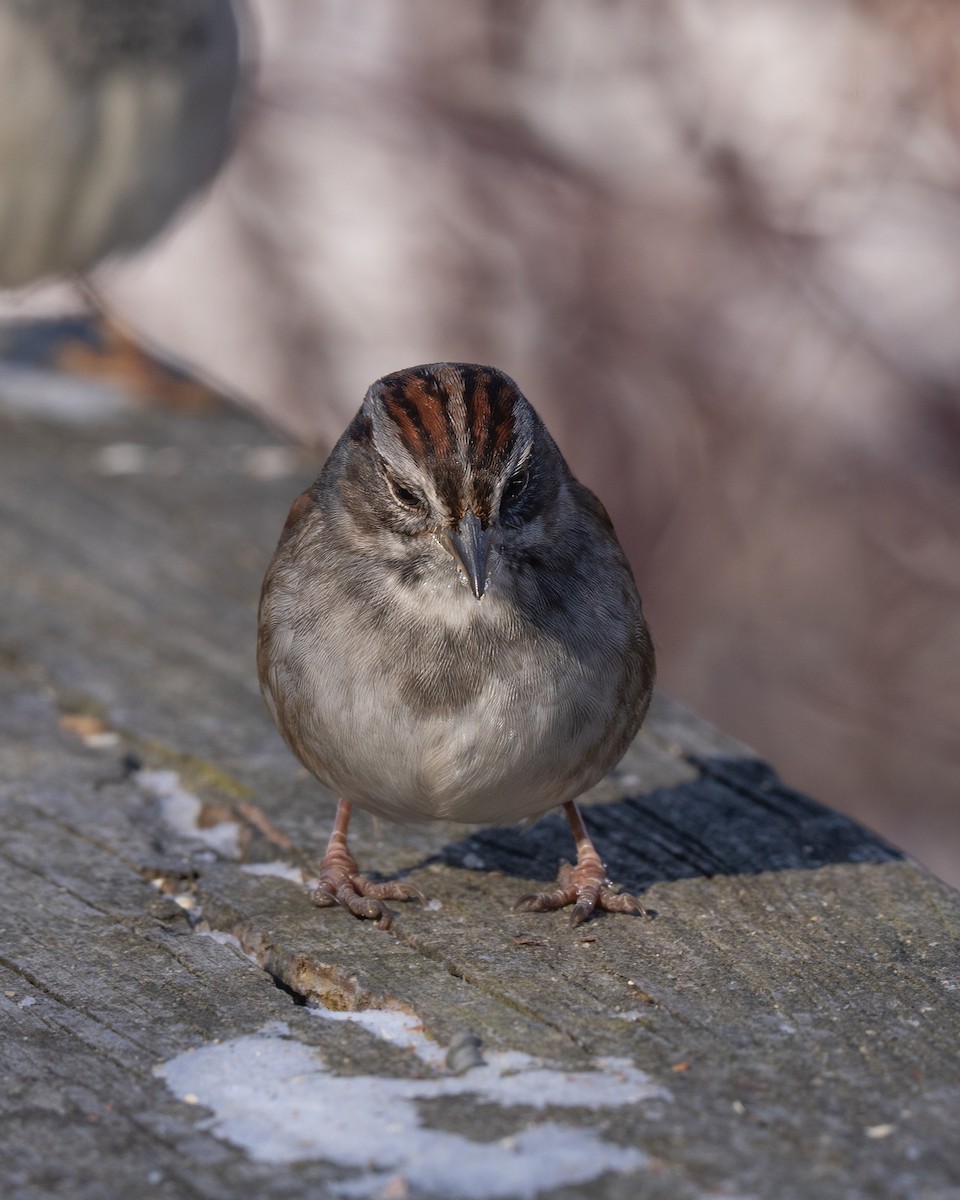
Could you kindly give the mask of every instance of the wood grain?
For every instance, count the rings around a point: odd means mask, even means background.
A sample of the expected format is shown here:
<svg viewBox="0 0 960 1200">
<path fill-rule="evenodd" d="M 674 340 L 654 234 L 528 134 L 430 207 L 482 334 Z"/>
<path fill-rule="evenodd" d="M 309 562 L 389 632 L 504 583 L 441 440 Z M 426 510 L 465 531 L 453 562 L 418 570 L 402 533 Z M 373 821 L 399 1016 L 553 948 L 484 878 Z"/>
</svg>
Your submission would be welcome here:
<svg viewBox="0 0 960 1200">
<path fill-rule="evenodd" d="M 0 1028 L 0 1189 L 10 1199 L 325 1195 L 347 1177 L 337 1165 L 315 1159 L 270 1166 L 205 1127 L 206 1110 L 173 1096 L 152 1069 L 186 1050 L 285 1022 L 292 1037 L 319 1048 L 333 1071 L 390 1076 L 410 1070 L 409 1060 L 359 1027 L 318 1022 L 308 1006 L 397 1008 L 415 1014 L 441 1046 L 468 1028 L 488 1050 L 521 1050 L 574 1070 L 603 1055 L 629 1058 L 671 1096 L 659 1109 L 570 1110 L 561 1117 L 650 1156 L 642 1175 L 605 1174 L 586 1188 L 591 1196 L 947 1197 L 960 1196 L 958 895 L 865 830 L 785 786 L 766 763 L 661 695 L 620 768 L 591 795 L 586 817 L 615 879 L 643 892 L 654 918 L 604 917 L 572 932 L 562 914 L 512 914 L 511 904 L 572 851 L 561 820 L 549 817 L 529 830 L 395 827 L 358 817 L 354 851 L 371 872 L 403 872 L 440 906 L 399 905 L 389 933 L 310 905 L 300 885 L 243 868 L 279 859 L 308 868 L 322 850 L 335 799 L 302 774 L 275 734 L 256 691 L 253 652 L 258 583 L 291 500 L 314 469 L 239 413 L 188 416 L 146 411 L 69 425 L 22 418 L 0 422 L 0 769 Z M 465 1101 L 422 1109 L 425 1123 L 480 1139 L 503 1137 L 531 1115 Z M 195 832 L 171 826 L 148 772 L 168 771 L 201 804 Z M 234 822 L 238 857 L 217 855 L 203 831 Z M 290 460 L 290 469 L 271 479 L 262 464 Z M 130 473 L 110 473 L 126 447 Z"/>
</svg>

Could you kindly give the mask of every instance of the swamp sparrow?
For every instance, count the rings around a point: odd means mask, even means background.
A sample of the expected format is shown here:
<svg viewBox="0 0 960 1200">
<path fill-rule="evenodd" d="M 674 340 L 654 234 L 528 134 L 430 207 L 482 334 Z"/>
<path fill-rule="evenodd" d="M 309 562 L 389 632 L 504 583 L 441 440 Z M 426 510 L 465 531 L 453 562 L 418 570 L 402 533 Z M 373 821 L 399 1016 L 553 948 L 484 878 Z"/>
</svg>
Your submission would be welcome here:
<svg viewBox="0 0 960 1200">
<path fill-rule="evenodd" d="M 573 905 L 572 922 L 584 921 L 596 908 L 641 914 L 641 903 L 611 885 L 574 800 L 614 766 L 635 734 L 649 705 L 655 656 L 631 572 L 603 506 L 572 474 L 539 417 L 510 378 L 490 367 L 441 363 L 401 370 L 374 383 L 313 485 L 294 502 L 262 586 L 257 662 L 263 695 L 280 731 L 299 761 L 342 797 L 314 899 L 321 905 L 340 903 L 357 916 L 387 920 L 383 900 L 418 897 L 416 889 L 399 882 L 374 883 L 360 874 L 346 844 L 352 804 L 391 819 L 511 823 L 563 805 L 577 844 L 577 865 L 562 864 L 556 890 L 522 898 L 517 907 L 538 911 Z"/>
</svg>

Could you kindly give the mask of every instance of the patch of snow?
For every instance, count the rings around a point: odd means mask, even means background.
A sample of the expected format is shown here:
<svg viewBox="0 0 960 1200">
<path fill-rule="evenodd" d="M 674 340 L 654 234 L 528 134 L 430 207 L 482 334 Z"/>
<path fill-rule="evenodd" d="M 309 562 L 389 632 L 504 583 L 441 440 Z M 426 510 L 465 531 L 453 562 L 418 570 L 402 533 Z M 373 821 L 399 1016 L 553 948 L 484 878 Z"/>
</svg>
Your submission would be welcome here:
<svg viewBox="0 0 960 1200">
<path fill-rule="evenodd" d="M 309 1010 L 319 1018 L 333 1022 L 348 1022 L 361 1025 L 380 1040 L 398 1048 L 412 1051 L 424 1063 L 438 1070 L 443 1070 L 446 1050 L 425 1034 L 420 1018 L 400 1010 L 374 1009 L 351 1011 L 336 1011 L 323 1008 Z"/>
<path fill-rule="evenodd" d="M 267 862 L 244 864 L 239 869 L 245 873 L 258 876 L 266 876 L 282 878 L 299 885 L 303 885 L 303 873 L 301 868 L 284 861 Z"/>
<path fill-rule="evenodd" d="M 199 842 L 224 858 L 237 858 L 239 854 L 239 825 L 232 821 L 222 821 L 209 826 L 199 825 L 203 807 L 201 800 L 182 787 L 179 774 L 170 770 L 143 770 L 135 773 L 133 777 L 138 785 L 158 800 L 163 818 L 174 831 L 190 840 Z"/>
<path fill-rule="evenodd" d="M 283 1163 L 319 1158 L 357 1174 L 332 1188 L 340 1195 L 370 1200 L 399 1185 L 460 1200 L 530 1199 L 554 1187 L 586 1185 L 606 1172 L 629 1173 L 644 1169 L 649 1159 L 638 1149 L 609 1143 L 590 1129 L 547 1120 L 519 1125 L 515 1134 L 488 1143 L 424 1126 L 417 1101 L 464 1097 L 505 1107 L 607 1109 L 671 1097 L 626 1059 L 596 1059 L 593 1070 L 565 1072 L 521 1052 L 490 1052 L 485 1063 L 457 1075 L 441 1072 L 444 1050 L 424 1034 L 418 1018 L 398 1011 L 370 1010 L 349 1013 L 315 1010 L 321 1020 L 359 1023 L 382 1041 L 413 1051 L 430 1073 L 414 1079 L 366 1075 L 341 1077 L 328 1068 L 317 1050 L 290 1038 L 288 1029 L 275 1023 L 260 1032 L 184 1053 L 156 1069 L 172 1091 L 210 1108 L 209 1131 L 243 1148 L 257 1161 Z"/>
</svg>

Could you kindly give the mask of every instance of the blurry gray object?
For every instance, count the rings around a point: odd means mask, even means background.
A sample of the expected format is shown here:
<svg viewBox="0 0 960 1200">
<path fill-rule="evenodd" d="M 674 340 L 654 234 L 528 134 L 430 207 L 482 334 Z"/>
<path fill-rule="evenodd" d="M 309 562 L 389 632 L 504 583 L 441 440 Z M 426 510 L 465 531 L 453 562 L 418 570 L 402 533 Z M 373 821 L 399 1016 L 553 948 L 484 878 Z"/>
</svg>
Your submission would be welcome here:
<svg viewBox="0 0 960 1200">
<path fill-rule="evenodd" d="M 241 77 L 238 20 L 232 0 L 0 0 L 0 286 L 17 287 L 51 275 L 85 271 L 107 256 L 139 247 L 161 230 L 175 212 L 214 176 L 230 148 L 237 87 Z"/>
</svg>

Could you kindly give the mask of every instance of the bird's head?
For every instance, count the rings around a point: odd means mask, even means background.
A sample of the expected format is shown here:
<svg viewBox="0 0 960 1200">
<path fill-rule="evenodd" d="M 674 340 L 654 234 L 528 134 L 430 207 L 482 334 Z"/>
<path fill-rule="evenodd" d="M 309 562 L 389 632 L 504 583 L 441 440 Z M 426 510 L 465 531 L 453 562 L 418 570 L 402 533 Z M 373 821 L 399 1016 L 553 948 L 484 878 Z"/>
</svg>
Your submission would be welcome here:
<svg viewBox="0 0 960 1200">
<path fill-rule="evenodd" d="M 568 472 L 544 425 L 512 379 L 492 367 L 443 363 L 414 367 L 385 376 L 370 387 L 354 426 L 356 439 L 366 443 L 377 469 L 366 477 L 375 494 L 369 497 L 378 517 L 395 535 L 417 542 L 430 538 L 446 551 L 479 602 L 488 587 L 491 555 L 543 533 L 543 523 Z"/>
</svg>

